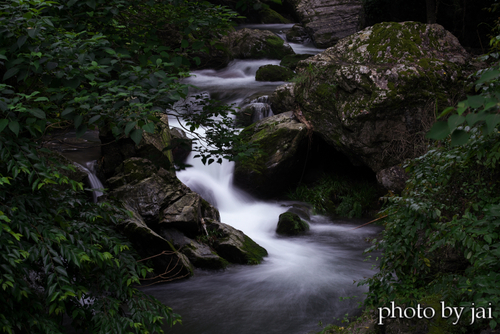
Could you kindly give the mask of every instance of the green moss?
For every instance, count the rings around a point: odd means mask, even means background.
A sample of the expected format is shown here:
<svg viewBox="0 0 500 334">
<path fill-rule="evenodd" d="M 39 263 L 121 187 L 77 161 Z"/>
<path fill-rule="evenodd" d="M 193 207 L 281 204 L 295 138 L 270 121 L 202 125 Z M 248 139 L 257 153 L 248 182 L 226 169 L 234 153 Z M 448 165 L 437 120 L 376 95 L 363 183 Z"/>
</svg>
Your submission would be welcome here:
<svg viewBox="0 0 500 334">
<path fill-rule="evenodd" d="M 259 68 L 256 73 L 256 81 L 287 81 L 291 79 L 294 75 L 293 71 L 285 67 L 280 66 L 276 65 L 264 65 Z"/>
<path fill-rule="evenodd" d="M 244 235 L 244 239 L 243 250 L 247 253 L 246 257 L 248 262 L 248 264 L 260 264 L 264 257 L 268 255 L 268 254 L 267 250 L 260 246 L 256 243 L 250 238 L 248 236 Z"/>
<path fill-rule="evenodd" d="M 309 230 L 309 226 L 308 223 L 301 219 L 297 214 L 290 212 L 285 212 L 279 216 L 279 220 L 278 225 L 276 231 L 278 234 L 287 235 L 297 235 L 301 233 Z"/>
<path fill-rule="evenodd" d="M 270 37 L 266 37 L 265 40 L 267 44 L 276 47 L 282 47 L 284 44 L 284 40 L 276 36 L 268 36 Z"/>
<path fill-rule="evenodd" d="M 267 7 L 262 9 L 259 13 L 261 17 L 261 22 L 266 24 L 277 23 L 281 23 L 285 24 L 290 23 L 290 21 L 282 16 L 282 15 L 278 13 L 270 8 Z"/>
</svg>

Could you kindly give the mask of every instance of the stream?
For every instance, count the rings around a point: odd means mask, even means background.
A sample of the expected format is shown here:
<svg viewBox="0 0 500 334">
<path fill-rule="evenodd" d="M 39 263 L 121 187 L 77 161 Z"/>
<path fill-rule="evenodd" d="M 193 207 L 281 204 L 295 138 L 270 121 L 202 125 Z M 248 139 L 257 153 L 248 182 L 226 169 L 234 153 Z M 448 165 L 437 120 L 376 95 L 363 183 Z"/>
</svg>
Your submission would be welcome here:
<svg viewBox="0 0 500 334">
<path fill-rule="evenodd" d="M 366 289 L 353 283 L 373 274 L 372 261 L 366 261 L 362 251 L 369 246 L 365 239 L 375 237 L 381 229 L 375 225 L 352 230 L 367 220 L 333 220 L 319 215 L 311 216 L 310 231 L 303 235 L 295 237 L 280 237 L 275 232 L 279 215 L 289 209 L 293 202 L 266 202 L 255 199 L 232 185 L 234 163 L 226 161 L 221 164 L 203 165 L 199 159 L 194 159 L 190 156 L 187 161 L 192 167 L 177 173 L 180 180 L 217 207 L 220 211 L 221 221 L 242 231 L 267 250 L 269 254 L 260 265 L 232 265 L 223 271 L 212 271 L 196 270 L 194 277 L 167 284 L 150 286 L 142 289 L 160 300 L 182 316 L 182 324 L 166 329 L 166 333 L 193 334 L 253 334 L 257 333 L 276 334 L 303 334 L 320 331 L 319 322 L 339 324 L 346 314 L 352 316 L 360 313 L 358 306 Z M 254 77 L 258 67 L 267 64 L 279 64 L 278 60 L 234 60 L 225 69 L 196 71 L 186 82 L 198 87 L 200 92 L 223 101 L 241 107 L 250 103 L 263 103 L 254 99 L 258 96 L 270 94 L 280 82 L 256 82 Z M 291 44 L 296 53 L 317 53 L 322 51 L 307 45 Z M 291 29 L 291 25 L 257 25 L 262 29 L 269 29 L 282 36 L 285 29 Z M 357 296 L 344 301 L 339 298 Z M 175 126 L 175 120 L 171 120 L 171 126 Z"/>
</svg>

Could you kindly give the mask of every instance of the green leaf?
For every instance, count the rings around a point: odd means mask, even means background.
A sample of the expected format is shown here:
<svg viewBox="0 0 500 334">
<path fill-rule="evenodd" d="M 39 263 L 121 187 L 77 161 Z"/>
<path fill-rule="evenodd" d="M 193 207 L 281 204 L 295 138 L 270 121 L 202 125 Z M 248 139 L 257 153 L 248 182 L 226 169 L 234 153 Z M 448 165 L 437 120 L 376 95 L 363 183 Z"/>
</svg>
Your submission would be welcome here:
<svg viewBox="0 0 500 334">
<path fill-rule="evenodd" d="M 74 124 L 76 129 L 79 128 L 82 123 L 83 119 L 83 115 L 77 115 L 74 119 Z"/>
<path fill-rule="evenodd" d="M 8 119 L 4 119 L 0 120 L 0 133 L 4 130 L 7 125 L 8 125 L 9 121 Z"/>
<path fill-rule="evenodd" d="M 1 100 L 0 101 L 0 110 L 2 111 L 4 111 L 8 110 L 8 104 Z"/>
<path fill-rule="evenodd" d="M 83 136 L 87 130 L 87 125 L 85 124 L 83 124 L 79 126 L 76 132 L 76 137 L 79 138 Z"/>
<path fill-rule="evenodd" d="M 468 96 L 467 101 L 468 105 L 472 108 L 474 108 L 476 109 L 482 106 L 483 106 L 485 99 L 484 97 L 479 95 L 474 95 L 476 96 Z"/>
<path fill-rule="evenodd" d="M 204 48 L 205 42 L 203 41 L 197 41 L 193 43 L 192 47 L 194 50 L 198 50 L 202 48 L 203 46 Z"/>
<path fill-rule="evenodd" d="M 155 129 L 155 124 L 153 122 L 150 122 L 146 123 L 146 124 L 142 126 L 142 129 L 147 132 L 153 134 Z"/>
<path fill-rule="evenodd" d="M 96 5 L 96 4 L 95 0 L 87 0 L 86 3 L 87 5 L 93 9 L 95 9 Z"/>
<path fill-rule="evenodd" d="M 28 34 L 31 38 L 35 38 L 39 31 L 39 29 L 37 28 L 33 29 L 33 28 L 29 29 L 28 30 Z"/>
<path fill-rule="evenodd" d="M 46 115 L 44 111 L 38 108 L 31 108 L 33 109 L 28 109 L 28 112 L 34 116 L 41 119 L 45 119 L 46 117 Z"/>
<path fill-rule="evenodd" d="M 451 145 L 453 146 L 457 146 L 464 145 L 469 140 L 470 136 L 471 135 L 467 132 L 463 130 L 456 130 L 452 133 L 451 138 Z"/>
<path fill-rule="evenodd" d="M 10 130 L 15 133 L 17 137 L 18 136 L 20 127 L 18 122 L 15 119 L 14 121 L 10 121 L 8 125 Z"/>
<path fill-rule="evenodd" d="M 75 109 L 71 107 L 66 108 L 61 114 L 61 117 L 63 117 L 67 115 L 72 113 Z"/>
<path fill-rule="evenodd" d="M 185 39 L 183 41 L 182 39 L 181 46 L 183 48 L 187 48 L 189 45 L 189 41 Z"/>
<path fill-rule="evenodd" d="M 443 121 L 437 121 L 432 127 L 426 135 L 426 138 L 438 140 L 441 140 L 445 138 L 450 134 L 450 130 L 448 126 L 448 123 Z"/>
<path fill-rule="evenodd" d="M 3 79 L 4 81 L 10 78 L 18 73 L 20 69 L 17 67 L 13 67 L 15 68 L 10 68 L 10 69 L 6 71 L 3 77 Z"/>
<path fill-rule="evenodd" d="M 476 82 L 479 83 L 483 83 L 489 81 L 493 79 L 497 79 L 500 75 L 500 71 L 495 69 L 496 70 L 491 70 L 487 71 L 482 74 L 480 79 Z"/>
<path fill-rule="evenodd" d="M 137 122 L 135 121 L 130 121 L 126 126 L 124 131 L 125 135 L 128 135 L 130 132 L 135 126 Z"/>
<path fill-rule="evenodd" d="M 88 123 L 90 125 L 92 124 L 101 118 L 101 115 L 96 115 L 92 117 L 91 117 Z"/>
<path fill-rule="evenodd" d="M 64 86 L 67 86 L 73 89 L 77 89 L 81 82 L 79 78 L 73 78 L 68 80 L 64 79 L 62 81 Z"/>
<path fill-rule="evenodd" d="M 450 116 L 447 123 L 448 123 L 449 131 L 451 132 L 456 129 L 456 127 L 460 125 L 465 121 L 465 117 L 463 116 L 457 115 L 453 115 L 451 116 Z"/>
<path fill-rule="evenodd" d="M 495 128 L 500 121 L 500 115 L 498 114 L 490 114 L 485 117 L 485 122 L 487 126 L 487 133 L 492 133 L 495 129 Z"/>
<path fill-rule="evenodd" d="M 25 35 L 18 38 L 20 39 L 17 40 L 17 44 L 20 49 L 25 43 L 28 38 L 29 37 Z"/>
<path fill-rule="evenodd" d="M 131 132 L 130 137 L 138 146 L 140 143 L 142 138 L 142 134 L 143 130 L 141 129 L 135 129 Z"/>
</svg>

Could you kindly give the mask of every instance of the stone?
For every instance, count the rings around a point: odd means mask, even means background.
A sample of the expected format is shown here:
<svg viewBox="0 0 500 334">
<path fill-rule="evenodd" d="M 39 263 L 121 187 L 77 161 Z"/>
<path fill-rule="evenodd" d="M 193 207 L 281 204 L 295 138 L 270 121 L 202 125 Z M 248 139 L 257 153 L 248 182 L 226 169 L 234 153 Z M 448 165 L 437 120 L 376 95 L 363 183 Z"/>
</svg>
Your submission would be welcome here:
<svg viewBox="0 0 500 334">
<path fill-rule="evenodd" d="M 349 157 L 352 163 L 367 166 L 377 173 L 382 170 L 400 164 L 406 159 L 418 156 L 425 152 L 427 146 L 424 135 L 435 119 L 436 102 L 443 107 L 452 105 L 452 101 L 462 94 L 464 85 L 470 72 L 469 64 L 470 56 L 461 46 L 456 38 L 438 24 L 429 25 L 415 22 L 377 24 L 341 40 L 338 44 L 319 54 L 299 62 L 297 69 L 298 74 L 295 84 L 280 90 L 281 99 L 289 100 L 294 99 L 297 108 L 312 126 L 314 131 L 330 145 Z"/>
<path fill-rule="evenodd" d="M 391 191 L 397 194 L 401 194 L 404 189 L 405 189 L 406 183 L 408 176 L 402 167 L 398 166 L 394 166 L 379 171 L 376 175 L 377 181 L 381 185 L 386 189 Z"/>
<path fill-rule="evenodd" d="M 241 59 L 282 59 L 285 55 L 294 54 L 294 52 L 289 44 L 268 30 L 261 30 L 245 28 L 230 33 L 222 38 L 221 41 L 232 54 L 234 58 Z"/>
<path fill-rule="evenodd" d="M 290 21 L 282 16 L 282 15 L 272 9 L 268 7 L 264 7 L 266 8 L 263 8 L 259 11 L 261 23 L 266 24 L 274 24 L 272 23 L 285 24 L 290 23 Z"/>
<path fill-rule="evenodd" d="M 304 27 L 300 24 L 295 24 L 293 27 L 286 32 L 286 38 L 288 42 L 299 43 L 303 44 L 309 40 L 310 40 L 310 37 Z"/>
<path fill-rule="evenodd" d="M 363 24 L 363 8 L 362 1 L 358 0 L 285 0 L 285 2 L 293 6 L 295 15 L 299 18 L 308 35 L 312 37 L 314 44 L 319 48 L 325 48 L 333 46 L 337 41 L 358 31 Z"/>
<path fill-rule="evenodd" d="M 221 257 L 207 245 L 191 240 L 191 242 L 182 249 L 182 253 L 187 256 L 187 257 L 195 267 L 206 269 L 224 269 L 230 263 Z"/>
<path fill-rule="evenodd" d="M 281 194 L 299 181 L 307 149 L 306 126 L 293 118 L 292 112 L 288 112 L 266 118 L 244 129 L 240 134 L 243 141 L 258 145 L 259 151 L 251 157 L 237 161 L 234 172 L 234 184 L 259 197 L 267 198 Z"/>
<path fill-rule="evenodd" d="M 282 235 L 286 235 L 290 236 L 297 235 L 301 234 L 309 230 L 309 226 L 308 223 L 301 219 L 298 214 L 291 212 L 286 212 L 279 215 L 279 220 L 277 226 L 276 233 Z"/>
<path fill-rule="evenodd" d="M 213 233 L 219 236 L 213 242 L 213 246 L 217 253 L 219 255 L 231 263 L 246 264 L 258 264 L 262 261 L 264 257 L 268 255 L 267 251 L 256 243 L 241 231 L 236 229 L 231 226 L 212 219 L 206 219 L 206 225 L 209 234 Z"/>
<path fill-rule="evenodd" d="M 184 130 L 176 127 L 170 128 L 171 140 L 171 148 L 173 159 L 176 164 L 185 162 L 192 150 L 193 140 L 189 138 Z"/>
<path fill-rule="evenodd" d="M 256 81 L 288 81 L 294 76 L 294 72 L 288 68 L 276 65 L 266 65 L 259 67 L 255 77 Z"/>
<path fill-rule="evenodd" d="M 294 90 L 294 83 L 287 83 L 277 87 L 273 93 L 270 97 L 270 102 L 272 110 L 275 115 L 294 110 L 295 99 Z"/>
</svg>

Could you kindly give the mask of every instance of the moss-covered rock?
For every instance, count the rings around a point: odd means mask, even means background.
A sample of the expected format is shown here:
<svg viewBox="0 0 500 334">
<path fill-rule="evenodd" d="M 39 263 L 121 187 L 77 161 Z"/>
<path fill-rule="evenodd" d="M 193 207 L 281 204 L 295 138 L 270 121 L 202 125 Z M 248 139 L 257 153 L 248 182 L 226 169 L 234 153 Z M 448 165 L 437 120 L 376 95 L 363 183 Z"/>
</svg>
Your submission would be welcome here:
<svg viewBox="0 0 500 334">
<path fill-rule="evenodd" d="M 283 235 L 297 235 L 305 232 L 309 230 L 309 226 L 308 223 L 301 219 L 298 214 L 291 212 L 286 212 L 279 215 L 279 220 L 277 226 L 276 233 Z"/>
<path fill-rule="evenodd" d="M 219 255 L 231 263 L 248 264 L 258 264 L 262 261 L 264 257 L 268 255 L 267 251 L 256 243 L 249 237 L 242 232 L 228 225 L 211 219 L 207 219 L 207 229 L 213 231 L 218 237 L 213 242 L 213 247 Z"/>
<path fill-rule="evenodd" d="M 276 65 L 266 65 L 259 67 L 255 77 L 256 81 L 288 81 L 294 76 L 294 72 L 288 68 Z"/>
<path fill-rule="evenodd" d="M 305 125 L 294 120 L 292 111 L 266 118 L 244 129 L 240 134 L 241 139 L 258 145 L 259 151 L 251 157 L 236 162 L 234 177 L 235 184 L 259 197 L 271 197 L 282 193 L 299 181 L 307 149 L 306 129 Z"/>
<path fill-rule="evenodd" d="M 288 44 L 270 31 L 244 28 L 230 33 L 222 38 L 222 42 L 235 58 L 244 59 L 281 59 L 288 54 L 294 54 L 294 52 Z"/>
<path fill-rule="evenodd" d="M 293 55 L 287 55 L 281 60 L 280 65 L 288 68 L 292 70 L 295 70 L 299 61 L 304 60 L 314 55 L 310 54 L 295 54 Z"/>
<path fill-rule="evenodd" d="M 349 157 L 351 161 L 367 165 L 375 172 L 397 165 L 405 159 L 420 155 L 426 147 L 423 135 L 428 127 L 433 123 L 435 110 L 449 105 L 463 94 L 463 83 L 470 72 L 468 66 L 470 58 L 454 36 L 439 25 L 430 25 L 414 22 L 395 23 L 389 22 L 369 27 L 340 41 L 333 47 L 319 54 L 300 62 L 297 68 L 298 75 L 293 90 L 295 101 L 316 132 L 328 143 L 334 146 Z"/>
<path fill-rule="evenodd" d="M 278 23 L 285 24 L 290 23 L 290 21 L 282 16 L 282 15 L 270 8 L 266 6 L 264 6 L 259 12 L 261 20 L 261 23 L 268 24 Z"/>
</svg>

